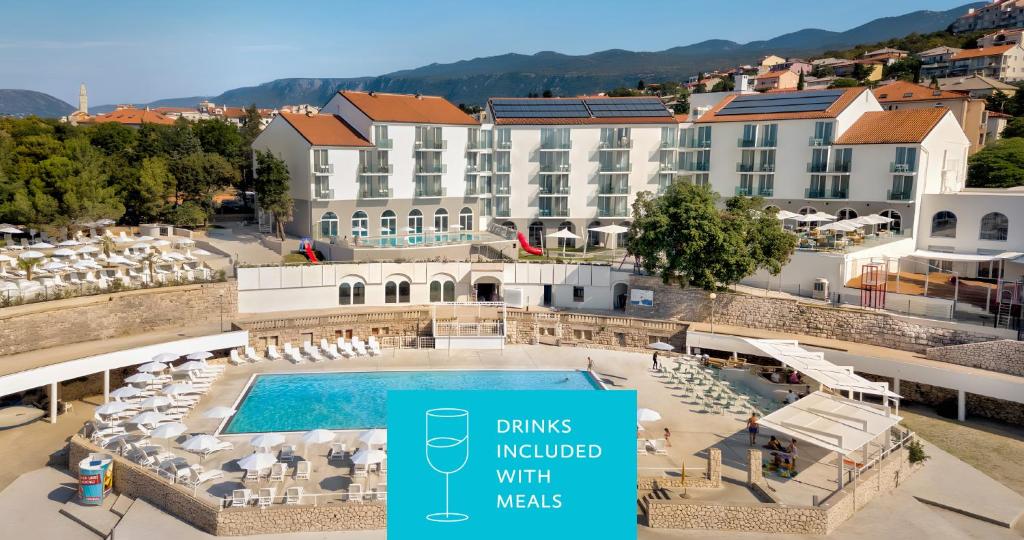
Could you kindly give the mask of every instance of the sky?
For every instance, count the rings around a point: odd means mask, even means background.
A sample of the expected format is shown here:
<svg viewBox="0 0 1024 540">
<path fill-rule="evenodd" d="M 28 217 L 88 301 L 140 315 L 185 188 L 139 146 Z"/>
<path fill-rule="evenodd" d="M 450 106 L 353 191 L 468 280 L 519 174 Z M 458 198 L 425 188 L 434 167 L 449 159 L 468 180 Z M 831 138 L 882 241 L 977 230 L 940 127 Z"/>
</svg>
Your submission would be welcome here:
<svg viewBox="0 0 1024 540">
<path fill-rule="evenodd" d="M 290 77 L 352 77 L 382 74 L 401 69 L 513 52 L 531 54 L 544 50 L 580 55 L 612 48 L 653 51 L 718 38 L 745 43 L 810 27 L 844 31 L 879 17 L 898 15 L 921 9 L 944 10 L 965 4 L 968 0 L 704 0 L 615 0 L 523 0 L 513 1 L 397 0 L 369 1 L 171 0 L 159 1 L 0 0 L 0 87 L 43 91 L 77 106 L 79 83 L 87 83 L 90 105 L 141 103 L 163 98 L 218 94 L 229 89 Z"/>
</svg>

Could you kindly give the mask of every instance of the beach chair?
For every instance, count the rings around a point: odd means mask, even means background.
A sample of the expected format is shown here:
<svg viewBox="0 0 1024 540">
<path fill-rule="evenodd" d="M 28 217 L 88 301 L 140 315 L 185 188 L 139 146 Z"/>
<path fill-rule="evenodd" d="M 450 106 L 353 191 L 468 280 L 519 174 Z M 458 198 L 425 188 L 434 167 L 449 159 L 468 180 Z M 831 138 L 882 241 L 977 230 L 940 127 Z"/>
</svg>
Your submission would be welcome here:
<svg viewBox="0 0 1024 540">
<path fill-rule="evenodd" d="M 352 346 L 357 356 L 366 356 L 368 353 L 363 342 L 357 337 L 353 337 L 352 342 Z"/>
<path fill-rule="evenodd" d="M 284 462 L 290 462 L 294 461 L 295 457 L 295 449 L 294 445 L 284 445 L 279 452 L 279 461 Z"/>
<path fill-rule="evenodd" d="M 296 466 L 295 477 L 296 480 L 309 480 L 311 473 L 311 462 L 305 460 L 297 462 Z"/>
<path fill-rule="evenodd" d="M 341 354 L 347 358 L 355 357 L 356 353 L 353 349 L 352 343 L 348 342 L 345 342 L 343 338 L 339 338 L 338 343 L 339 350 Z"/>
<path fill-rule="evenodd" d="M 647 441 L 644 439 L 637 439 L 637 455 L 647 455 Z"/>
<path fill-rule="evenodd" d="M 272 361 L 277 360 L 281 360 L 282 356 L 278 351 L 276 345 L 268 345 L 267 354 L 268 359 Z"/>
<path fill-rule="evenodd" d="M 230 506 L 235 507 L 246 507 L 252 496 L 251 490 L 247 489 L 237 489 L 232 491 Z"/>
<path fill-rule="evenodd" d="M 347 447 L 345 443 L 332 443 L 328 455 L 328 462 L 344 460 L 346 456 L 347 452 Z"/>
<path fill-rule="evenodd" d="M 313 347 L 311 341 L 305 341 L 302 346 L 302 352 L 307 356 L 313 361 L 319 361 L 323 360 L 323 358 L 317 349 Z"/>
<path fill-rule="evenodd" d="M 336 359 L 340 358 L 340 354 L 339 354 L 335 345 L 329 343 L 326 338 L 320 340 L 320 347 L 324 354 L 325 354 L 331 359 Z"/>
<path fill-rule="evenodd" d="M 228 441 L 221 441 L 217 446 L 212 447 L 202 454 L 204 456 L 208 456 L 217 452 L 233 449 L 234 448 L 234 444 Z"/>
<path fill-rule="evenodd" d="M 285 497 L 284 504 L 300 504 L 303 493 L 303 488 L 299 486 L 288 487 L 285 493 Z"/>
<path fill-rule="evenodd" d="M 364 493 L 363 492 L 363 485 L 356 483 L 354 483 L 349 486 L 348 493 L 348 501 L 362 502 Z"/>
<path fill-rule="evenodd" d="M 655 454 L 660 455 L 667 455 L 666 443 L 665 439 L 656 439 L 652 441 Z"/>
<path fill-rule="evenodd" d="M 368 471 L 368 466 L 364 465 L 354 464 L 353 467 L 352 476 L 355 478 L 363 478 L 367 477 Z"/>
<path fill-rule="evenodd" d="M 262 358 L 258 356 L 253 347 L 249 346 L 245 346 L 245 358 L 249 361 L 253 363 L 261 362 Z"/>
<path fill-rule="evenodd" d="M 244 481 L 248 482 L 251 481 L 259 481 L 260 477 L 260 470 L 256 469 L 247 469 L 245 472 Z"/>
<path fill-rule="evenodd" d="M 230 353 L 229 363 L 236 366 L 245 363 L 243 360 L 241 360 L 238 354 L 238 350 L 232 349 Z"/>
<path fill-rule="evenodd" d="M 286 342 L 284 345 L 284 356 L 290 361 L 296 364 L 302 363 L 301 355 L 298 350 L 293 348 L 290 342 Z"/>
<path fill-rule="evenodd" d="M 258 494 L 257 506 L 260 508 L 265 508 L 270 506 L 273 502 L 276 493 L 276 489 L 272 487 L 267 488 L 260 488 Z"/>
<path fill-rule="evenodd" d="M 269 478 L 269 482 L 283 482 L 285 474 L 287 468 L 286 464 L 282 463 L 276 463 L 271 466 Z"/>
<path fill-rule="evenodd" d="M 192 474 L 188 482 L 191 487 L 196 487 L 211 480 L 224 478 L 224 470 L 216 469 L 205 471 L 201 465 L 195 465 L 191 468 Z"/>
<path fill-rule="evenodd" d="M 382 351 L 380 345 L 375 336 L 370 336 L 368 340 L 368 350 L 371 355 L 381 355 Z"/>
</svg>

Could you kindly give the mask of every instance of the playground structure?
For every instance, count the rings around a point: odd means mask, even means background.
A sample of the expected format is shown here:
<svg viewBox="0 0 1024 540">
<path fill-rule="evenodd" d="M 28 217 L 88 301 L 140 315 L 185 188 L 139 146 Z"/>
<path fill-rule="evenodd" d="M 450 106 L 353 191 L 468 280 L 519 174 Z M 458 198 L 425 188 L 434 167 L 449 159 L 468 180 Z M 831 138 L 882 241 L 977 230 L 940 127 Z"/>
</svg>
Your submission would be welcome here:
<svg viewBox="0 0 1024 540">
<path fill-rule="evenodd" d="M 534 255 L 543 255 L 543 249 L 530 245 L 525 235 L 522 231 L 517 231 L 517 237 L 519 242 L 522 249 L 529 254 Z"/>
</svg>

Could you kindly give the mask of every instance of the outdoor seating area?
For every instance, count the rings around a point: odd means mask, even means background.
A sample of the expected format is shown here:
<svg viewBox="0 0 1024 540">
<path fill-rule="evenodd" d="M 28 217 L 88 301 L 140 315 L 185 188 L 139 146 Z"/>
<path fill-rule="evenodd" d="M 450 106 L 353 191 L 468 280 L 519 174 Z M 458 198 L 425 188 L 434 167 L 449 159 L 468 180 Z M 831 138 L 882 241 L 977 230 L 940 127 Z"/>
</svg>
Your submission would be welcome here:
<svg viewBox="0 0 1024 540">
<path fill-rule="evenodd" d="M 838 220 L 836 216 L 822 212 L 802 214 L 781 210 L 776 215 L 777 219 L 781 220 L 788 230 L 798 237 L 798 249 L 819 251 L 823 250 L 844 251 L 850 248 L 889 241 L 897 237 L 899 233 L 891 228 L 892 218 L 874 214 L 847 219 Z M 793 224 L 785 223 L 790 220 Z"/>
<path fill-rule="evenodd" d="M 285 342 L 280 350 L 273 344 L 268 345 L 265 357 L 261 356 L 250 346 L 245 347 L 244 356 L 236 350 L 231 351 L 228 362 L 233 365 L 279 360 L 283 358 L 294 364 L 301 364 L 307 362 L 316 363 L 331 360 L 337 360 L 362 356 L 380 356 L 383 352 L 381 344 L 376 337 L 371 335 L 364 342 L 359 336 L 354 336 L 349 340 L 339 336 L 333 343 L 323 337 L 316 346 L 310 341 L 304 342 L 300 348 L 296 348 L 289 342 Z"/>
<path fill-rule="evenodd" d="M 0 244 L 0 300 L 11 302 L 90 294 L 102 291 L 139 288 L 176 283 L 213 280 L 215 274 L 203 258 L 214 255 L 207 250 L 194 248 L 195 242 L 189 238 L 179 237 L 158 238 L 129 235 L 122 231 L 116 234 L 107 229 L 102 234 L 93 229 L 76 233 L 63 240 L 57 240 L 31 230 L 23 230 L 7 224 L 0 224 L 0 233 L 6 236 Z"/>
</svg>

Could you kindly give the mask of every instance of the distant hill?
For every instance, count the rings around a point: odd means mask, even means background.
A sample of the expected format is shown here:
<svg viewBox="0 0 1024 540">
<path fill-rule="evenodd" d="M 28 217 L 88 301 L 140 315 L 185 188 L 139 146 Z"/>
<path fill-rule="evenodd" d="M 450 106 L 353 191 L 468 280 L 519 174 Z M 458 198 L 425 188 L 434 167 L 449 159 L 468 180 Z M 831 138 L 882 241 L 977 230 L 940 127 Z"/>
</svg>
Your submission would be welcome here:
<svg viewBox="0 0 1024 540">
<path fill-rule="evenodd" d="M 374 77 L 342 78 L 297 78 L 281 79 L 251 87 L 238 88 L 208 98 L 217 103 L 239 106 L 255 103 L 262 107 L 275 107 L 287 104 L 306 103 L 321 105 L 340 89 L 369 90 L 385 92 L 420 93 L 444 96 L 454 103 L 483 104 L 487 98 L 497 96 L 524 96 L 531 92 L 539 93 L 549 89 L 557 95 L 576 95 L 604 90 L 618 86 L 634 86 L 639 79 L 648 81 L 683 80 L 696 72 L 755 62 L 767 54 L 804 57 L 866 43 L 872 43 L 916 33 L 928 33 L 944 30 L 969 8 L 982 6 L 985 2 L 977 2 L 946 11 L 918 11 L 899 16 L 880 18 L 844 32 L 836 32 L 818 29 L 804 29 L 767 40 L 742 44 L 726 40 L 711 40 L 654 52 L 639 52 L 615 49 L 584 55 L 569 55 L 548 51 L 527 55 L 512 53 L 403 70 Z M 203 97 L 155 101 L 150 106 L 193 105 Z"/>
<path fill-rule="evenodd" d="M 76 110 L 73 106 L 59 99 L 44 93 L 30 90 L 10 89 L 0 89 L 0 116 L 15 116 L 20 117 L 33 115 L 37 116 L 54 118 L 67 115 Z"/>
</svg>

